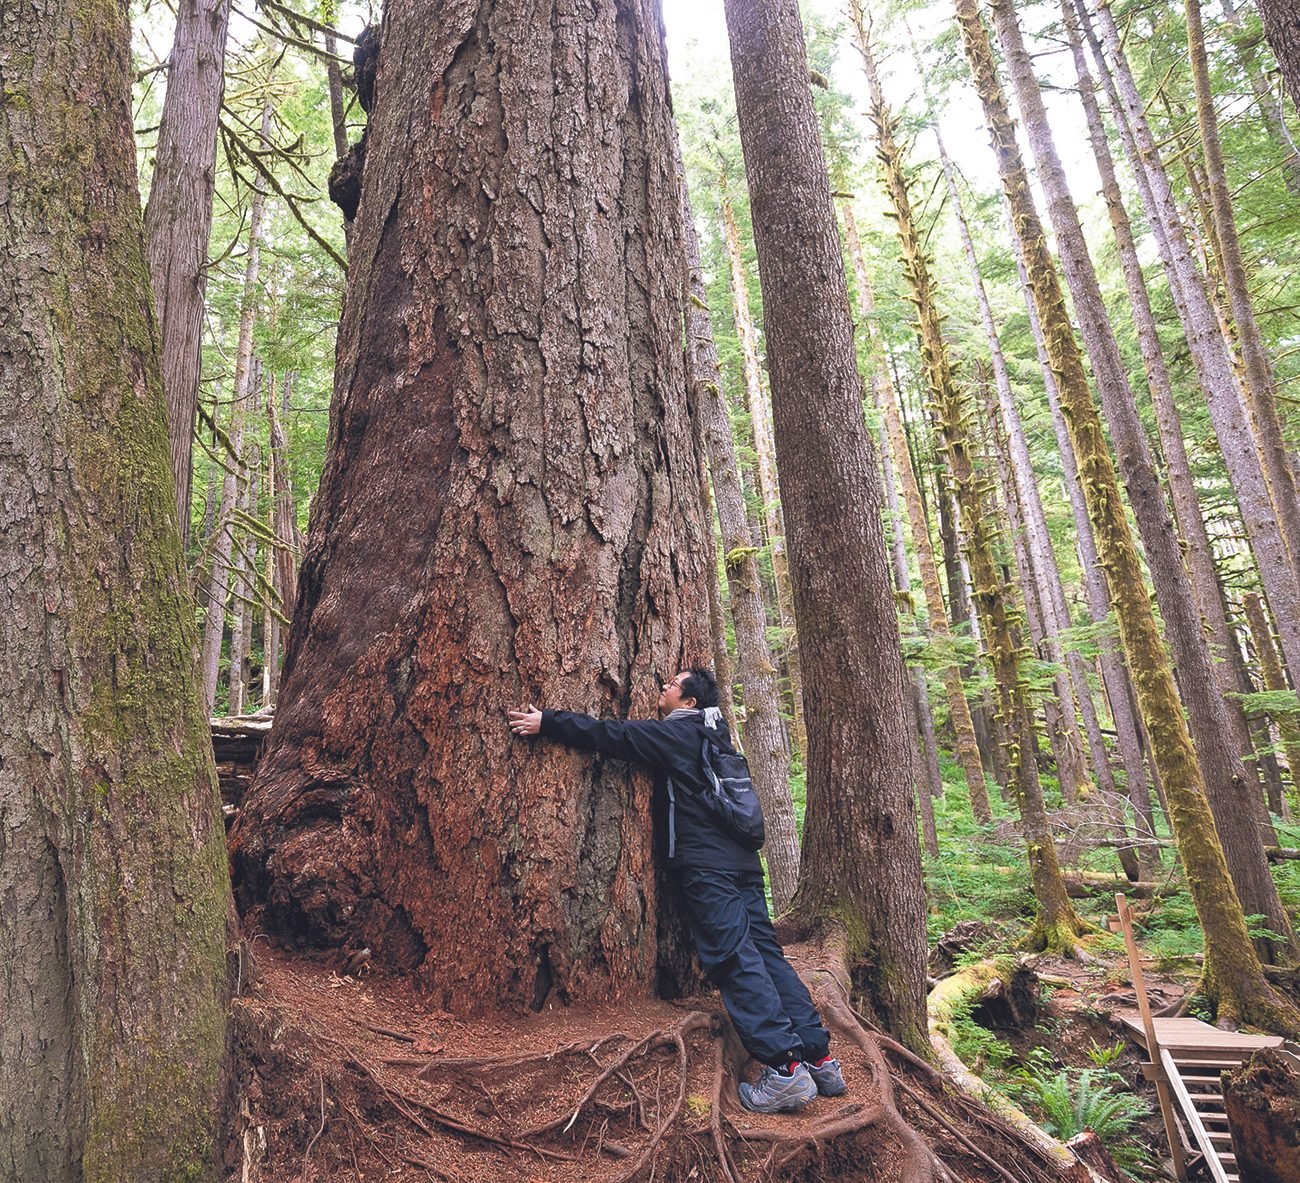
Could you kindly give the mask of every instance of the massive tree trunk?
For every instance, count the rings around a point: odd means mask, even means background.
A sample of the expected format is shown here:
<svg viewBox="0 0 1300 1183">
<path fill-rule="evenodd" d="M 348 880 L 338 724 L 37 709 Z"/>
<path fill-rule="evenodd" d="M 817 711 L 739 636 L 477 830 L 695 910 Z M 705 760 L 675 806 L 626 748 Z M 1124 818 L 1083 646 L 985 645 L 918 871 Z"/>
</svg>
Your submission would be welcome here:
<svg viewBox="0 0 1300 1183">
<path fill-rule="evenodd" d="M 793 897 L 798 878 L 799 847 L 789 783 L 790 757 L 780 709 L 777 674 L 766 639 L 766 615 L 762 594 L 762 575 L 749 534 L 731 428 L 721 390 L 721 380 L 696 232 L 683 176 L 682 182 L 683 226 L 687 270 L 686 313 L 687 375 L 694 392 L 696 412 L 701 422 L 718 513 L 745 712 L 743 735 L 745 751 L 767 824 L 767 840 L 764 851 L 773 903 L 779 913 Z"/>
<path fill-rule="evenodd" d="M 360 207 L 354 227 L 326 465 L 313 508 L 275 728 L 232 844 L 238 894 L 272 932 L 329 946 L 368 946 L 379 963 L 409 971 L 442 1005 L 459 1011 L 607 998 L 624 991 L 676 990 L 688 976 L 683 929 L 653 870 L 648 777 L 625 766 L 552 747 L 511 743 L 503 712 L 523 701 L 619 716 L 650 713 L 662 679 L 710 654 L 706 580 L 712 579 L 682 362 L 680 205 L 662 44 L 655 8 L 641 0 L 610 2 L 577 19 L 568 8 L 527 0 L 456 0 L 433 22 L 417 0 L 394 0 L 385 10 Z"/>
<path fill-rule="evenodd" d="M 224 91 L 224 59 L 231 0 L 182 0 L 177 7 L 174 40 L 167 66 L 166 86 L 145 220 L 145 230 L 159 333 L 162 376 L 168 402 L 169 439 L 182 543 L 187 546 L 190 527 L 193 435 L 198 402 L 207 256 L 212 217 L 217 127 Z"/>
<path fill-rule="evenodd" d="M 1254 0 L 1262 18 L 1266 36 L 1277 60 L 1281 75 L 1294 105 L 1300 110 L 1300 13 L 1290 0 Z"/>
<path fill-rule="evenodd" d="M 895 472 L 903 495 L 928 614 L 927 629 L 933 637 L 950 641 L 951 635 L 920 491 L 903 428 L 897 392 L 884 361 L 872 286 L 863 261 L 861 246 L 851 208 L 845 202 L 842 207 L 850 253 L 855 270 L 862 315 L 866 321 L 876 363 L 872 384 L 874 402 L 881 412 Z M 960 763 L 964 774 L 975 820 L 986 825 L 992 818 L 988 792 L 960 667 L 954 663 L 945 668 L 942 675 Z"/>
<path fill-rule="evenodd" d="M 1269 987 L 1246 928 L 1244 911 L 1230 876 L 1205 793 L 1205 785 L 1144 580 L 1137 550 L 1125 516 L 1119 486 L 1057 277 L 1033 200 L 1011 120 L 996 72 L 992 48 L 974 0 L 955 0 L 955 7 L 976 88 L 983 105 L 1015 231 L 1022 241 L 1028 274 L 1059 389 L 1100 554 L 1151 745 L 1170 808 L 1171 821 L 1205 937 L 1206 959 L 1203 987 L 1223 1018 L 1254 1021 L 1300 1031 L 1300 1013 Z M 1179 561 L 1174 572 L 1161 572 L 1156 587 L 1186 576 Z M 1211 675 L 1188 663 L 1187 679 L 1210 679 Z M 1121 454 L 1134 447 L 1145 447 L 1145 439 L 1120 443 Z M 1128 383 L 1108 373 L 1102 380 L 1123 389 Z M 1190 587 L 1182 595 L 1190 601 Z"/>
<path fill-rule="evenodd" d="M 962 518 L 964 549 L 970 565 L 975 604 L 982 625 L 995 685 L 998 719 L 1005 730 L 1009 777 L 1020 817 L 1038 912 L 1029 940 L 1034 947 L 1071 951 L 1085 927 L 1070 903 L 1057 856 L 1037 768 L 1030 705 L 1021 668 L 1021 653 L 1007 589 L 994 559 L 994 529 L 985 503 L 986 485 L 974 468 L 965 391 L 959 386 L 942 335 L 937 293 L 912 209 L 892 115 L 884 101 L 872 53 L 864 36 L 858 40 L 870 94 L 870 118 L 875 128 L 882 187 L 887 194 L 901 248 L 903 272 L 915 304 L 921 354 L 937 426 Z M 857 0 L 850 0 L 857 28 L 864 30 Z"/>
<path fill-rule="evenodd" d="M 0 835 L 0 1178 L 55 1183 L 216 1179 L 227 996 L 225 977 L 229 888 L 212 750 L 194 671 L 194 614 L 183 563 L 137 185 L 130 102 L 131 64 L 125 6 L 39 1 L 6 11 L 0 46 L 0 193 L 0 570 Z"/>
<path fill-rule="evenodd" d="M 851 962 L 861 961 L 861 982 L 883 1025 L 913 1047 L 927 1047 L 924 992 L 924 903 L 913 789 L 909 693 L 884 545 L 881 484 L 864 418 L 845 273 L 817 119 L 807 81 L 809 68 L 796 0 L 728 0 L 726 6 L 739 125 L 748 175 L 765 315 L 778 461 L 800 638 L 809 740 L 804 858 L 793 912 L 809 924 L 842 929 Z"/>
</svg>

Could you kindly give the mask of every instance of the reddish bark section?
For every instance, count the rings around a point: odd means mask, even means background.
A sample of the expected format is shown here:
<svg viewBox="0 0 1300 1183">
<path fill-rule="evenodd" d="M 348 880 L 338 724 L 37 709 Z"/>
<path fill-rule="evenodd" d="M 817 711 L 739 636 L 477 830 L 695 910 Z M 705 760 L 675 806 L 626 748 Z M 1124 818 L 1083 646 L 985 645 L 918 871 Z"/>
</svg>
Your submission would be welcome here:
<svg viewBox="0 0 1300 1183">
<path fill-rule="evenodd" d="M 605 998 L 627 989 L 672 991 L 687 963 L 675 909 L 660 907 L 652 856 L 649 779 L 623 765 L 509 738 L 505 708 L 527 702 L 614 715 L 650 713 L 662 677 L 708 654 L 707 553 L 681 359 L 679 212 L 661 34 L 652 5 L 635 0 L 566 6 L 520 0 L 453 0 L 431 22 L 425 5 L 404 0 L 387 5 L 338 357 L 329 454 L 313 511 L 278 716 L 265 759 L 232 841 L 238 897 L 268 930 L 317 945 L 370 948 L 379 963 L 411 971 L 445 1006 L 459 1011 Z"/>
</svg>

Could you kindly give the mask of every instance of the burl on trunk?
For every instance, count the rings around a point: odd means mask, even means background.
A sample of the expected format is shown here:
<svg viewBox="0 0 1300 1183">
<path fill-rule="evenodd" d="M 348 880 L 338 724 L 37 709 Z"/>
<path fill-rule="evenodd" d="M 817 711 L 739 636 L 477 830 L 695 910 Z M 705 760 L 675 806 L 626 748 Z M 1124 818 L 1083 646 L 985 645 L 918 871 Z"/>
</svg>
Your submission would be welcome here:
<svg viewBox="0 0 1300 1183">
<path fill-rule="evenodd" d="M 394 0 L 386 10 L 338 355 L 328 457 L 313 511 L 278 720 L 232 845 L 239 899 L 272 932 L 318 945 L 370 948 L 382 964 L 411 971 L 446 1006 L 459 1011 L 605 998 L 629 989 L 671 991 L 688 961 L 674 909 L 661 906 L 652 857 L 649 779 L 625 766 L 543 745 L 511 744 L 504 711 L 527 702 L 613 715 L 650 713 L 660 678 L 708 655 L 708 551 L 682 366 L 680 217 L 661 29 L 650 0 L 597 0 L 574 7 L 527 0 L 452 0 L 433 18 L 416 0 Z"/>
</svg>

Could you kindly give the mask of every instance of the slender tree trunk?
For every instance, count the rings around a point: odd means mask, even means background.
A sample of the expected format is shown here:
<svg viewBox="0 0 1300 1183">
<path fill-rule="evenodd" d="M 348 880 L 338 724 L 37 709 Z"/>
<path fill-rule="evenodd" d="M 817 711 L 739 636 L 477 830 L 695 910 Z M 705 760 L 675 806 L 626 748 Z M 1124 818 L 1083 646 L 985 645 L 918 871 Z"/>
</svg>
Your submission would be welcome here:
<svg viewBox="0 0 1300 1183">
<path fill-rule="evenodd" d="M 167 67 L 166 86 L 145 220 L 145 231 L 160 341 L 161 368 L 168 401 L 171 457 L 183 547 L 189 544 L 193 437 L 198 402 L 207 256 L 212 217 L 217 129 L 224 92 L 224 61 L 231 0 L 181 0 L 177 6 L 174 40 Z"/>
<path fill-rule="evenodd" d="M 1071 951 L 1085 928 L 1069 900 L 1056 852 L 1036 764 L 1029 705 L 1021 672 L 1021 651 L 1014 635 L 1007 594 L 994 559 L 994 533 L 984 506 L 986 491 L 973 466 L 965 394 L 957 384 L 943 340 L 935 290 L 922 240 L 914 222 L 901 153 L 895 138 L 894 120 L 883 99 L 873 57 L 864 35 L 857 40 L 868 82 L 871 121 L 875 129 L 882 186 L 887 194 L 901 247 L 903 271 L 916 307 L 922 360 L 964 529 L 965 552 L 970 566 L 976 607 L 982 624 L 995 683 L 999 717 L 1006 730 L 1009 771 L 1027 850 L 1038 915 L 1028 941 L 1032 947 Z M 850 13 L 856 30 L 865 35 L 865 24 L 858 0 L 851 0 Z"/>
<path fill-rule="evenodd" d="M 1289 0 L 1256 0 L 1256 6 L 1262 18 L 1266 37 L 1274 53 L 1284 83 L 1296 108 L 1300 109 L 1300 14 Z"/>
<path fill-rule="evenodd" d="M 1167 176 L 1109 9 L 1103 5 L 1098 13 L 1114 70 L 1110 69 L 1087 20 L 1081 20 L 1083 31 L 1090 40 L 1121 136 L 1130 152 L 1133 168 L 1199 380 L 1268 600 L 1278 621 L 1286 664 L 1300 668 L 1300 588 L 1295 561 L 1283 538 L 1269 488 L 1242 402 L 1244 394 L 1202 275 L 1188 247 Z"/>
<path fill-rule="evenodd" d="M 263 667 L 261 685 L 261 701 L 263 709 L 274 704 L 277 692 L 280 638 L 279 633 L 281 606 L 276 600 L 283 595 L 278 585 L 276 513 L 277 495 L 275 480 L 275 464 L 272 449 L 268 442 L 263 469 L 267 505 L 265 521 L 266 541 L 262 593 Z M 269 419 L 273 414 L 275 391 L 274 374 L 268 384 L 267 410 Z"/>
<path fill-rule="evenodd" d="M 872 381 L 873 398 L 882 415 L 892 454 L 892 467 L 902 488 L 928 614 L 928 630 L 936 639 L 949 640 L 951 636 L 920 492 L 904 434 L 897 393 L 883 358 L 872 286 L 863 261 L 861 246 L 851 208 L 846 202 L 841 205 L 851 257 L 855 269 L 862 314 L 867 323 L 876 365 Z M 942 674 L 956 741 L 957 755 L 965 776 L 975 820 L 986 825 L 992 818 L 986 783 L 959 665 L 946 666 Z"/>
<path fill-rule="evenodd" d="M 1234 694 L 1237 689 L 1229 655 L 1232 641 L 1212 557 L 1213 553 L 1201 514 L 1182 433 L 1181 424 L 1129 218 L 1123 202 L 1092 79 L 1083 48 L 1072 0 L 1061 0 L 1063 23 L 1069 38 L 1091 142 L 1120 259 L 1157 424 L 1167 484 L 1182 544 L 1182 550 L 1209 644 L 1218 685 L 1225 698 L 1227 717 L 1234 744 L 1243 761 L 1254 767 L 1254 752 L 1246 721 Z"/>
<path fill-rule="evenodd" d="M 710 655 L 706 584 L 713 577 L 683 365 L 680 198 L 658 10 L 644 0 L 619 0 L 576 22 L 568 9 L 530 0 L 471 0 L 442 7 L 435 22 L 420 0 L 389 0 L 383 18 L 361 200 L 353 231 L 325 467 L 314 503 L 274 731 L 231 838 L 237 893 L 267 930 L 329 947 L 369 946 L 377 963 L 408 973 L 440 1005 L 461 1013 L 693 988 L 688 941 L 669 880 L 655 875 L 649 778 L 623 765 L 546 745 L 512 743 L 503 710 L 524 701 L 620 716 L 649 713 L 659 679 Z"/>
<path fill-rule="evenodd" d="M 1111 603 L 1081 485 L 1073 445 L 1061 408 L 1058 384 L 1046 350 L 1046 344 L 1023 257 L 1023 247 L 1010 219 L 1008 229 L 1041 371 L 1050 417 L 1061 458 L 1063 483 L 1075 523 L 1075 534 L 1089 615 L 1094 626 L 1110 619 Z M 1126 779 L 1125 791 L 1135 812 L 1140 840 L 1139 857 L 1142 867 L 1149 871 L 1159 865 L 1160 857 L 1154 826 L 1154 820 L 1141 727 L 1137 716 L 1128 668 L 1113 638 L 1103 639 L 1099 664 Z"/>
<path fill-rule="evenodd" d="M 799 754 L 806 754 L 807 746 L 798 637 L 793 604 L 791 577 L 786 551 L 784 515 L 778 485 L 776 454 L 759 357 L 758 338 L 749 302 L 748 287 L 739 233 L 725 175 L 720 173 L 719 178 L 725 242 L 730 265 L 736 328 L 741 344 L 746 393 L 754 439 L 765 532 L 770 549 L 780 623 L 785 635 L 785 658 L 790 682 L 793 749 Z"/>
<path fill-rule="evenodd" d="M 167 404 L 154 334 L 131 116 L 131 55 L 126 6 L 37 1 L 5 9 L 0 47 L 0 194 L 0 489 L 0 812 L 0 1178 L 27 1183 L 214 1181 L 223 1125 L 223 1058 L 226 1049 L 228 878 L 212 749 L 194 670 L 194 608 L 187 586 L 168 436 Z"/>
<path fill-rule="evenodd" d="M 260 294 L 259 281 L 261 237 L 266 203 L 266 183 L 259 174 L 250 204 L 249 227 L 234 375 L 232 415 L 230 435 L 234 452 L 223 487 L 220 515 L 217 528 L 223 532 L 213 547 L 201 658 L 204 691 L 208 712 L 212 711 L 219 679 L 221 646 L 225 628 L 227 586 L 232 556 L 235 550 L 235 519 L 240 500 L 244 466 L 242 435 L 247 403 L 254 388 L 253 332 Z M 272 114 L 269 101 L 264 103 L 262 114 L 262 145 L 267 145 Z"/>
<path fill-rule="evenodd" d="M 796 0 L 729 0 L 726 5 L 739 124 L 749 183 L 764 307 L 780 478 L 787 525 L 808 724 L 808 807 L 801 877 L 793 911 L 811 922 L 843 926 L 851 962 L 871 953 L 861 968 L 867 996 L 885 1028 L 913 1047 L 926 1048 L 924 893 L 916 834 L 907 682 L 881 526 L 882 491 L 872 444 L 866 432 L 845 273 L 816 114 L 807 82 L 808 64 Z"/>
<path fill-rule="evenodd" d="M 1217 684 L 1200 616 L 1141 423 L 1087 247 L 1085 237 L 1056 151 L 1039 89 L 1020 32 L 1011 0 L 991 0 L 990 6 L 1033 149 L 1077 315 L 1143 542 L 1166 630 L 1179 672 L 1181 697 L 1186 706 L 1206 790 L 1232 877 L 1247 913 L 1265 915 L 1272 930 L 1283 935 L 1283 945 L 1294 944 L 1289 918 L 1281 903 L 1263 851 L 1258 823 L 1267 821 L 1262 799 L 1232 745 L 1229 712 Z"/>
<path fill-rule="evenodd" d="M 293 496 L 293 491 L 287 456 L 287 445 L 281 421 L 272 401 L 268 403 L 269 439 L 272 466 L 275 474 L 275 521 L 277 578 L 284 614 L 292 619 L 298 596 L 297 560 L 300 550 Z M 282 390 L 286 408 L 290 402 L 293 376 L 291 371 L 285 374 Z"/>
<path fill-rule="evenodd" d="M 720 526 L 745 712 L 743 735 L 746 755 L 767 822 L 767 842 L 764 849 L 773 904 L 780 913 L 793 898 L 799 875 L 799 847 L 789 783 L 789 751 L 781 715 L 777 674 L 766 639 L 766 617 L 762 594 L 762 575 L 748 529 L 730 423 L 722 396 L 721 377 L 707 301 L 707 290 L 684 176 L 682 181 L 683 231 L 687 269 L 686 306 L 687 373 L 702 426 Z"/>
<path fill-rule="evenodd" d="M 1243 597 L 1243 606 L 1260 665 L 1261 676 L 1265 690 L 1271 692 L 1286 692 L 1289 688 L 1283 673 L 1262 601 L 1258 595 L 1252 592 Z M 1300 774 L 1300 726 L 1294 713 L 1287 712 L 1275 716 L 1295 795 Z"/>
<path fill-rule="evenodd" d="M 1044 658 L 1067 669 L 1057 676 L 1057 696 L 1067 729 L 1065 740 L 1057 742 L 1066 756 L 1064 763 L 1058 753 L 1062 790 L 1068 801 L 1091 787 L 1082 762 L 1074 712 L 1076 700 L 1083 719 L 1093 766 L 1102 792 L 1114 794 L 1115 787 L 1084 664 L 1078 653 L 1063 654 L 1057 634 L 1070 624 L 1069 614 L 1019 411 L 1015 401 L 1004 356 L 950 160 L 941 136 L 938 144 L 949 197 L 957 222 L 989 349 L 1001 417 L 1007 431 L 1012 482 L 1008 487 L 1008 501 L 1013 491 L 1024 509 L 1027 546 L 1044 618 Z"/>
<path fill-rule="evenodd" d="M 1005 193 L 1012 208 L 1015 231 L 1022 239 L 1030 281 L 1060 392 L 1099 549 L 1157 768 L 1170 805 L 1170 817 L 1207 944 L 1203 988 L 1224 1018 L 1258 1021 L 1300 1031 L 1300 1014 L 1269 987 L 1246 928 L 1245 915 L 1226 865 L 1176 687 L 1144 581 L 1137 551 L 1124 514 L 1119 487 L 1059 285 L 1030 191 L 1011 120 L 995 71 L 993 53 L 974 0 L 954 0 L 965 47 L 993 141 Z M 1116 444 L 1122 456 L 1138 442 L 1127 440 Z M 1202 674 L 1193 666 L 1187 667 L 1189 682 Z M 1104 391 L 1113 378 L 1098 375 Z M 1176 574 L 1187 582 L 1179 562 Z M 1050 169 L 1040 170 L 1045 183 Z M 1182 597 L 1190 602 L 1190 586 Z"/>
<path fill-rule="evenodd" d="M 922 829 L 927 853 L 934 857 L 939 855 L 937 834 L 932 803 L 926 797 L 942 797 L 943 785 L 938 759 L 938 752 L 925 673 L 919 665 L 910 666 L 919 752 L 926 782 L 923 786 L 918 783 L 917 790 L 922 816 Z M 880 451 L 886 503 L 891 525 L 890 547 L 896 596 L 910 607 L 912 603 L 906 548 L 903 536 L 903 507 L 886 433 L 882 426 L 877 446 Z"/>
<path fill-rule="evenodd" d="M 1196 94 L 1196 106 L 1205 166 L 1205 177 L 1221 268 L 1244 365 L 1247 405 L 1283 534 L 1296 566 L 1300 570 L 1300 504 L 1277 410 L 1273 366 L 1256 321 L 1219 137 L 1199 0 L 1185 0 L 1190 66 Z"/>
</svg>

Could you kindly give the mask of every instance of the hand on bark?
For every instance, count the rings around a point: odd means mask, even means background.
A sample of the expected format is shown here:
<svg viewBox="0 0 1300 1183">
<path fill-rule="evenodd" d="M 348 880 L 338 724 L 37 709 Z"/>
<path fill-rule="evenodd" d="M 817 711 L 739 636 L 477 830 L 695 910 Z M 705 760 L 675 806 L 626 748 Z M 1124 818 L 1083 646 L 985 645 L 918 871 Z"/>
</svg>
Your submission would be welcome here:
<svg viewBox="0 0 1300 1183">
<path fill-rule="evenodd" d="M 533 736 L 539 734 L 543 714 L 530 703 L 526 710 L 512 710 L 508 712 L 509 724 L 512 732 L 517 736 Z"/>
</svg>

